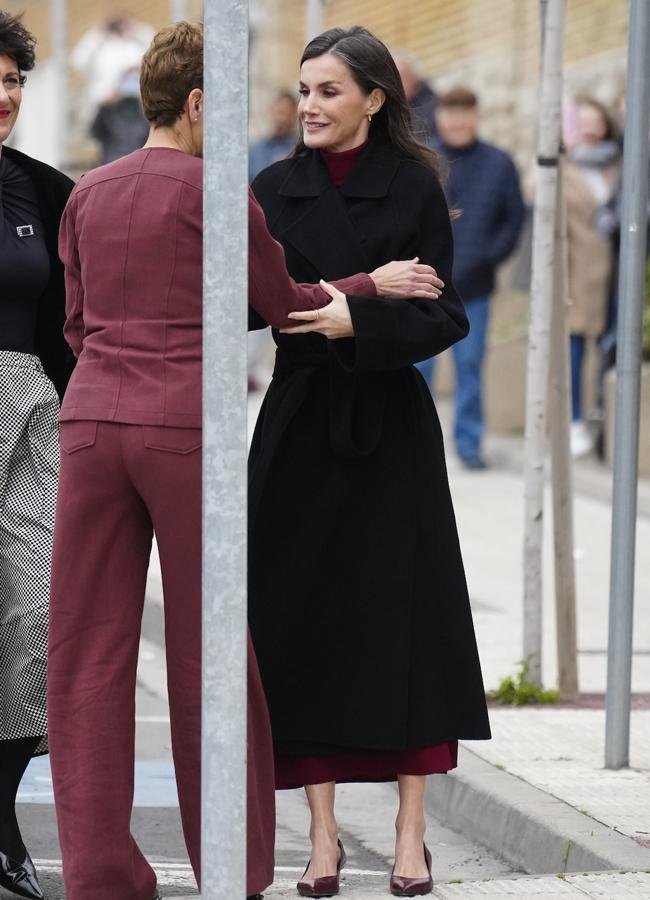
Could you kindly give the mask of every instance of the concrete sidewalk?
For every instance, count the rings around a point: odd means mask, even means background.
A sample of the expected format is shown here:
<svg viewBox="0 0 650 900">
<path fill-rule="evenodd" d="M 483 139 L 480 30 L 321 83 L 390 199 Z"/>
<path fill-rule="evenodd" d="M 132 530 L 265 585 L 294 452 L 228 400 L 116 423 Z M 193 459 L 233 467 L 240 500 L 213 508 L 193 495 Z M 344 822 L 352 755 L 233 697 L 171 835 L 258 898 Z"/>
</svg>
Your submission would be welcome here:
<svg viewBox="0 0 650 900">
<path fill-rule="evenodd" d="M 615 772 L 604 769 L 605 693 L 611 523 L 611 473 L 591 458 L 574 465 L 574 502 L 580 701 L 572 707 L 555 706 L 491 709 L 492 742 L 466 744 L 454 775 L 430 779 L 428 806 L 442 821 L 501 853 L 510 864 L 529 873 L 559 873 L 595 870 L 650 870 L 650 605 L 647 600 L 650 595 L 650 483 L 641 482 L 638 522 L 631 756 L 631 768 Z M 487 690 L 495 688 L 502 677 L 515 673 L 522 655 L 523 539 L 522 440 L 495 436 L 486 442 L 486 455 L 494 466 L 485 472 L 465 472 L 449 451 L 450 477 Z M 650 897 L 650 875 L 642 871 L 638 875 L 556 879 L 528 879 L 444 889 L 440 896 L 551 896 Z M 554 687 L 557 673 L 553 586 L 551 492 L 547 494 L 544 572 L 544 634 L 543 671 L 545 686 Z M 443 426 L 449 421 L 449 406 L 441 404 Z"/>
</svg>

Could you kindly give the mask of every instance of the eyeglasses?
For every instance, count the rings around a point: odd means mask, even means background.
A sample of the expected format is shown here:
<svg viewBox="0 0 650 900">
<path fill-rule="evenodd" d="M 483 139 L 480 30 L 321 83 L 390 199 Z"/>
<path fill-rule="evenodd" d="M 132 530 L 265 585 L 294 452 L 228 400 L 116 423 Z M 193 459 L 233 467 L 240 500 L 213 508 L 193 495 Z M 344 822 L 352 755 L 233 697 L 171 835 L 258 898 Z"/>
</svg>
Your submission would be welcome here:
<svg viewBox="0 0 650 900">
<path fill-rule="evenodd" d="M 2 83 L 5 90 L 8 93 L 16 91 L 23 87 L 26 81 L 26 76 L 10 75 L 3 79 Z"/>
</svg>

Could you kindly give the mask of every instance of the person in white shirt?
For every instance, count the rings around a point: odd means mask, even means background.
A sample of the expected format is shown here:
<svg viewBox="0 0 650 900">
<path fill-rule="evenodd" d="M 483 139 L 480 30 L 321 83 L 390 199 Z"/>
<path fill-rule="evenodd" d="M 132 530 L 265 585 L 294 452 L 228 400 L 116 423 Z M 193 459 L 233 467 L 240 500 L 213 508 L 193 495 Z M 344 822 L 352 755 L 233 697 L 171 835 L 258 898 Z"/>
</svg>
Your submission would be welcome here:
<svg viewBox="0 0 650 900">
<path fill-rule="evenodd" d="M 127 16 L 119 16 L 108 19 L 102 26 L 94 28 L 85 33 L 71 54 L 71 66 L 85 78 L 85 85 L 81 107 L 81 124 L 87 127 L 94 118 L 100 105 L 109 100 L 115 93 L 124 72 L 133 68 L 139 68 L 142 57 L 150 43 L 154 32 L 149 25 L 135 21 Z"/>
</svg>

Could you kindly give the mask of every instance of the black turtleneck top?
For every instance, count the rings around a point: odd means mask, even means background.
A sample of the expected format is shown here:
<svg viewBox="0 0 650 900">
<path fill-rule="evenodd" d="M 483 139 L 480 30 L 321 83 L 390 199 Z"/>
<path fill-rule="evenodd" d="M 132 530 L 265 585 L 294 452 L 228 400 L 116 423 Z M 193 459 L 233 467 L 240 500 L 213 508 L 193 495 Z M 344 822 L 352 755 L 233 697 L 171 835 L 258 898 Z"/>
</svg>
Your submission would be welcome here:
<svg viewBox="0 0 650 900">
<path fill-rule="evenodd" d="M 50 262 L 45 242 L 43 225 L 34 186 L 26 173 L 2 152 L 0 158 L 0 350 L 33 353 L 38 302 L 46 287 L 50 276 Z"/>
</svg>

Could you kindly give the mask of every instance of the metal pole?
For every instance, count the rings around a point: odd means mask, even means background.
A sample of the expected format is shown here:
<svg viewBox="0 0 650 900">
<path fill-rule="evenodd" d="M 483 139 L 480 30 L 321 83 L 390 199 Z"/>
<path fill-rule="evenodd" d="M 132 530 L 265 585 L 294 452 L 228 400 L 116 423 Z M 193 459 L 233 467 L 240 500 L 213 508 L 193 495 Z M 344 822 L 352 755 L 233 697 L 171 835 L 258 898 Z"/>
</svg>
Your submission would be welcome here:
<svg viewBox="0 0 650 900">
<path fill-rule="evenodd" d="M 618 320 L 617 333 L 617 364 L 610 599 L 606 720 L 605 767 L 615 769 L 629 765 L 630 707 L 632 656 L 635 553 L 643 299 L 646 252 L 650 110 L 650 4 L 645 0 L 630 0 L 629 44 L 623 172 Z"/>
<path fill-rule="evenodd" d="M 67 160 L 67 142 L 69 118 L 69 97 L 67 65 L 68 59 L 67 40 L 68 36 L 67 21 L 67 0 L 51 0 L 50 11 L 50 26 L 51 56 L 54 86 L 53 94 L 57 99 L 57 115 L 53 118 L 55 167 L 61 168 Z"/>
<path fill-rule="evenodd" d="M 170 0 L 170 16 L 172 22 L 186 21 L 188 17 L 187 6 L 187 0 Z"/>
<path fill-rule="evenodd" d="M 305 0 L 305 32 L 306 44 L 324 31 L 324 10 L 325 0 Z"/>
<path fill-rule="evenodd" d="M 204 238 L 203 434 L 203 537 L 202 896 L 211 900 L 230 900 L 246 896 L 246 630 L 246 509 L 247 409 L 246 366 L 247 306 L 247 134 L 248 102 L 248 3 L 243 0 L 206 0 L 204 9 L 205 39 Z"/>
<path fill-rule="evenodd" d="M 558 666 L 558 686 L 560 698 L 565 701 L 575 700 L 579 692 L 578 681 L 573 519 L 572 472 L 570 449 L 570 379 L 569 346 L 567 327 L 567 231 L 566 208 L 563 185 L 563 160 L 561 156 L 558 172 L 558 188 L 556 217 L 554 290 L 551 329 L 551 356 L 549 422 L 552 469 L 553 523 L 557 658 Z"/>
<path fill-rule="evenodd" d="M 527 366 L 524 478 L 525 513 L 524 530 L 524 567 L 523 655 L 528 665 L 529 678 L 541 685 L 542 627 L 542 558 L 546 437 L 546 411 L 548 387 L 551 317 L 553 301 L 555 256 L 555 230 L 557 195 L 557 174 L 560 139 L 562 80 L 562 63 L 565 9 L 565 0 L 549 0 L 543 8 L 543 42 L 536 183 L 533 228 L 532 289 Z"/>
</svg>

